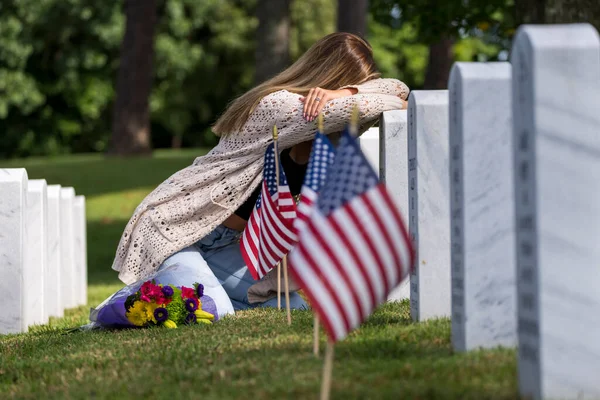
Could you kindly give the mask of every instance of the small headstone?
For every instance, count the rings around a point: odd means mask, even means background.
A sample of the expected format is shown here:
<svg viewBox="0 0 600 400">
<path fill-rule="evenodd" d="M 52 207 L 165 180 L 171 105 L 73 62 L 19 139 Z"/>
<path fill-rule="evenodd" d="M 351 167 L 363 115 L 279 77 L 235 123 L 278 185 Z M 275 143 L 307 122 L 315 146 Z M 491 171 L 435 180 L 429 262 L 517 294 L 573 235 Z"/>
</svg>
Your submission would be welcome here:
<svg viewBox="0 0 600 400">
<path fill-rule="evenodd" d="M 455 350 L 464 351 L 481 347 L 516 346 L 516 306 L 514 208 L 511 89 L 511 65 L 506 62 L 493 63 L 456 63 L 451 71 L 449 83 L 450 110 L 450 160 L 452 295 L 452 342 Z"/>
<path fill-rule="evenodd" d="M 408 123 L 406 110 L 385 111 L 380 121 L 379 152 L 379 174 L 381 181 L 385 183 L 387 188 L 401 211 L 401 215 L 405 218 L 405 223 L 408 216 L 408 182 L 407 129 Z M 390 293 L 387 300 L 400 300 L 410 298 L 410 280 L 408 276 L 403 282 Z"/>
<path fill-rule="evenodd" d="M 514 155 L 518 308 L 518 368 L 520 393 L 523 398 L 544 399 L 600 399 L 600 188 L 600 41 L 597 31 L 589 24 L 570 25 L 522 26 L 515 37 L 512 50 L 513 82 Z"/>
<path fill-rule="evenodd" d="M 23 267 L 25 246 L 24 241 L 26 236 L 25 227 L 28 176 L 25 169 L 0 169 L 0 291 L 0 303 L 2 307 L 0 314 L 0 334 L 19 333 L 27 330 L 23 315 L 22 292 Z"/>
<path fill-rule="evenodd" d="M 45 282 L 45 292 L 47 309 L 49 317 L 64 317 L 64 312 L 61 287 L 61 267 L 62 263 L 61 248 L 61 206 L 60 197 L 61 185 L 48 185 L 47 189 L 48 201 L 47 245 L 47 270 Z"/>
<path fill-rule="evenodd" d="M 80 195 L 75 197 L 74 202 L 74 222 L 75 244 L 75 254 L 77 277 L 78 281 L 77 302 L 78 305 L 87 305 L 87 264 L 86 221 L 85 196 Z"/>
<path fill-rule="evenodd" d="M 361 150 L 375 171 L 375 172 L 379 174 L 379 128 L 370 128 L 359 137 L 359 143 Z"/>
<path fill-rule="evenodd" d="M 60 201 L 61 207 L 60 218 L 61 254 L 60 281 L 63 309 L 77 307 L 76 294 L 76 288 L 78 284 L 76 280 L 75 265 L 73 217 L 74 213 L 73 201 L 75 196 L 75 190 L 71 187 L 60 189 Z"/>
<path fill-rule="evenodd" d="M 25 322 L 28 327 L 35 324 L 45 324 L 48 320 L 45 302 L 45 279 L 47 264 L 46 244 L 47 218 L 47 184 L 45 180 L 29 180 L 28 185 L 26 225 L 26 232 L 23 273 L 23 311 Z"/>
<path fill-rule="evenodd" d="M 450 284 L 450 235 L 448 151 L 448 90 L 436 90 L 434 91 L 413 91 L 409 97 L 408 120 L 408 150 L 409 208 L 408 217 L 409 231 L 415 244 L 416 260 L 413 272 L 410 277 L 410 298 L 412 318 L 417 321 L 438 317 L 449 317 L 451 309 Z"/>
</svg>

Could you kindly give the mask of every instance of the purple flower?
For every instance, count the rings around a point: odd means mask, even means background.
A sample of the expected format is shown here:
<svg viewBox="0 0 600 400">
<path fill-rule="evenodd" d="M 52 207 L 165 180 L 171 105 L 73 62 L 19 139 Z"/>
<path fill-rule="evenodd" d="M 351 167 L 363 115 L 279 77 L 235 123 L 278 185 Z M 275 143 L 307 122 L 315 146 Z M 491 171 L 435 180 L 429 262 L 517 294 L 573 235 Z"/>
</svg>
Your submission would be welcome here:
<svg viewBox="0 0 600 400">
<path fill-rule="evenodd" d="M 204 286 L 202 284 L 198 284 L 196 288 L 196 292 L 199 299 L 200 298 L 203 296 L 204 289 Z"/>
<path fill-rule="evenodd" d="M 192 313 L 198 309 L 198 302 L 196 299 L 192 298 L 189 298 L 185 300 L 185 305 L 187 310 L 191 313 Z"/>
<path fill-rule="evenodd" d="M 162 287 L 162 292 L 165 297 L 169 297 L 173 296 L 174 290 L 173 292 L 173 288 L 167 285 Z"/>
<path fill-rule="evenodd" d="M 194 313 L 190 313 L 186 316 L 185 321 L 185 323 L 188 324 L 193 324 L 197 322 L 197 318 L 195 314 Z"/>
<path fill-rule="evenodd" d="M 154 310 L 154 316 L 158 323 L 163 322 L 167 320 L 169 315 L 168 311 L 164 308 L 163 307 L 159 307 Z"/>
</svg>

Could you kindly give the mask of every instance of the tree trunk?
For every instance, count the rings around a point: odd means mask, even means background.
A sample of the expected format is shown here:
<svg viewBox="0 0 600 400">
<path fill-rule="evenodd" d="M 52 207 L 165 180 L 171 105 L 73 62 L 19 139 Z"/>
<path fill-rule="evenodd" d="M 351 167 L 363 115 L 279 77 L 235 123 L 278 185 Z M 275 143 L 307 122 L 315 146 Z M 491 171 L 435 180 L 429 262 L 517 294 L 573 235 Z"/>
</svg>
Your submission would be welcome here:
<svg viewBox="0 0 600 400">
<path fill-rule="evenodd" d="M 597 0 L 517 0 L 515 6 L 516 10 L 517 24 L 551 24 L 568 23 L 589 22 L 600 31 L 600 5 Z"/>
<path fill-rule="evenodd" d="M 255 58 L 255 83 L 259 84 L 274 76 L 285 69 L 290 63 L 289 47 L 290 37 L 290 6 L 291 0 L 258 0 L 256 11 L 256 16 L 259 22 L 256 33 L 257 36 Z"/>
<path fill-rule="evenodd" d="M 546 0 L 516 0 L 515 5 L 516 17 L 517 21 L 517 25 L 526 24 L 540 24 L 544 23 L 545 19 L 545 14 Z"/>
<path fill-rule="evenodd" d="M 113 112 L 112 133 L 108 154 L 119 155 L 147 154 L 151 151 L 149 102 L 153 75 L 154 31 L 157 20 L 157 14 L 155 0 L 125 0 L 126 26 L 125 33 L 121 48 L 121 56 L 117 80 L 116 99 Z"/>
<path fill-rule="evenodd" d="M 338 32 L 347 32 L 356 34 L 364 38 L 367 34 L 368 0 L 338 0 L 338 6 L 337 29 Z"/>
<path fill-rule="evenodd" d="M 429 46 L 429 57 L 423 89 L 429 90 L 442 89 L 447 89 L 448 79 L 451 68 L 454 61 L 453 53 L 452 52 L 453 40 L 448 38 L 441 38 L 440 40 L 434 43 Z"/>
</svg>

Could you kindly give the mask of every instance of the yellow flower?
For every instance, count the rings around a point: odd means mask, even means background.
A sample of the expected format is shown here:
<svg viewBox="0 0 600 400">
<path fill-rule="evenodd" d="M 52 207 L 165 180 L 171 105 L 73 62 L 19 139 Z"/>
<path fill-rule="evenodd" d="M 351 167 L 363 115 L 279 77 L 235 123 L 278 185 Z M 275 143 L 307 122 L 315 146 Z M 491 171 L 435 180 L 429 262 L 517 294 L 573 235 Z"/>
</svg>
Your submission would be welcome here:
<svg viewBox="0 0 600 400">
<path fill-rule="evenodd" d="M 126 316 L 130 322 L 137 326 L 144 326 L 149 320 L 147 315 L 145 303 L 141 301 L 136 301 L 131 308 L 127 311 Z"/>
<path fill-rule="evenodd" d="M 166 320 L 163 324 L 166 328 L 174 329 L 178 327 L 177 326 L 175 322 L 169 319 L 170 320 Z"/>
<path fill-rule="evenodd" d="M 157 323 L 157 321 L 154 315 L 154 311 L 159 307 L 159 305 L 153 302 L 151 303 L 145 303 L 146 308 L 145 309 L 148 320 L 150 320 L 155 323 Z"/>
<path fill-rule="evenodd" d="M 205 311 L 198 309 L 194 312 L 194 313 L 199 321 L 201 319 L 206 319 L 210 321 L 213 321 L 214 319 L 214 315 Z"/>
<path fill-rule="evenodd" d="M 210 320 L 202 318 L 198 318 L 197 321 L 197 323 L 212 324 L 212 322 Z"/>
</svg>

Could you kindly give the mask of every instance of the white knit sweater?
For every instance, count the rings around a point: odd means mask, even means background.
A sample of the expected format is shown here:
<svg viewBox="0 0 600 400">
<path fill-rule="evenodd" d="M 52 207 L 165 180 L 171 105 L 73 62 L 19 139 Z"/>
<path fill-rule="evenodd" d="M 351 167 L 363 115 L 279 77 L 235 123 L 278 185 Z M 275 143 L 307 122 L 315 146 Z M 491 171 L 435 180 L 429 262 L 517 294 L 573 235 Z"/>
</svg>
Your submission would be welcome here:
<svg viewBox="0 0 600 400">
<path fill-rule="evenodd" d="M 232 214 L 250 195 L 261 182 L 264 152 L 272 139 L 272 126 L 277 125 L 279 133 L 279 145 L 282 150 L 313 138 L 316 131 L 316 121 L 308 122 L 302 117 L 303 105 L 299 95 L 282 89 L 263 98 L 248 119 L 241 132 L 222 137 L 219 144 L 206 155 L 198 158 L 189 166 L 177 172 L 161 184 L 142 201 L 127 224 L 118 246 L 112 268 L 119 272 L 119 278 L 127 284 L 146 277 L 155 272 L 166 258 L 203 238 Z M 325 134 L 340 132 L 348 122 L 354 103 L 359 106 L 361 127 L 365 129 L 378 118 L 382 112 L 402 108 L 401 99 L 406 100 L 409 90 L 405 84 L 395 79 L 377 79 L 353 87 L 359 90 L 357 94 L 329 101 L 323 110 Z M 254 286 L 248 292 L 250 301 L 261 301 L 272 296 L 272 278 Z"/>
</svg>

